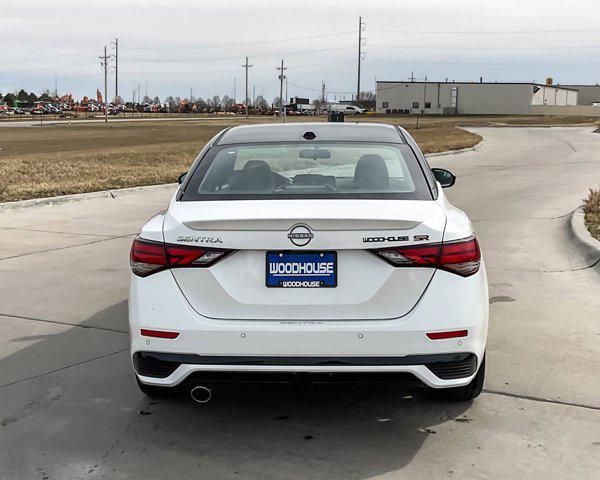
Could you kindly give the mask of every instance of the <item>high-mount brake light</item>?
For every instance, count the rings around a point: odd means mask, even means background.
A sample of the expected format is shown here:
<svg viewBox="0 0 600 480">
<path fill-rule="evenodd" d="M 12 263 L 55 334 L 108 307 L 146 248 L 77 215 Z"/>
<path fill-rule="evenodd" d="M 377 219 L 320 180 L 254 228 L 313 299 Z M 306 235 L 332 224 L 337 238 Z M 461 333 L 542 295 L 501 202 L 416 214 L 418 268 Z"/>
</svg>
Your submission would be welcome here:
<svg viewBox="0 0 600 480">
<path fill-rule="evenodd" d="M 185 246 L 145 240 L 136 237 L 132 245 L 130 255 L 130 262 L 133 273 L 141 277 L 145 277 L 152 274 L 169 268 L 192 267 L 208 267 L 230 254 L 233 250 L 207 248 L 198 246 Z"/>
<path fill-rule="evenodd" d="M 391 264 L 400 267 L 404 266 L 411 267 L 428 267 L 439 268 L 466 277 L 474 274 L 480 269 L 481 255 L 476 237 L 472 236 L 465 239 L 443 243 L 372 250 L 373 253 L 383 258 Z"/>
</svg>

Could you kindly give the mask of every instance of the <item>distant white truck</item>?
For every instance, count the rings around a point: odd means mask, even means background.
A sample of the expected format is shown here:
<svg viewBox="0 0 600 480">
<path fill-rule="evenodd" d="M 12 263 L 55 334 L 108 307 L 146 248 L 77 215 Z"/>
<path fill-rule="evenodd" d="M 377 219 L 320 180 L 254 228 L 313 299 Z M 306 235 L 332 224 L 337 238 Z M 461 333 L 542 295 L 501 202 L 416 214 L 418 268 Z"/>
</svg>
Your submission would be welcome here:
<svg viewBox="0 0 600 480">
<path fill-rule="evenodd" d="M 329 110 L 333 113 L 343 113 L 346 115 L 363 115 L 366 111 L 356 106 L 344 104 L 329 104 Z"/>
</svg>

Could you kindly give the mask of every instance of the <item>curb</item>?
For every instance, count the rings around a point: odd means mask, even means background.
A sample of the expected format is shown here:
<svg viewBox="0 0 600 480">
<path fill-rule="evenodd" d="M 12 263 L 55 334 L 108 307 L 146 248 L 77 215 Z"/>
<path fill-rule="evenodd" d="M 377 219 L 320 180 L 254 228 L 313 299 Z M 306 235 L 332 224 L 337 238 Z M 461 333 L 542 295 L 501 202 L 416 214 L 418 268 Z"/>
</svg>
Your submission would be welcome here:
<svg viewBox="0 0 600 480">
<path fill-rule="evenodd" d="M 92 192 L 59 196 L 33 199 L 12 202 L 0 203 L 0 212 L 10 211 L 17 209 L 42 206 L 55 205 L 99 198 L 111 198 L 115 199 L 120 196 L 147 190 L 173 189 L 179 184 L 175 183 L 165 184 L 147 186 L 133 187 L 118 189 Z"/>
<path fill-rule="evenodd" d="M 425 155 L 426 158 L 431 158 L 450 155 L 458 154 L 466 152 L 479 150 L 484 144 L 485 140 L 483 139 L 478 143 L 472 147 L 469 147 L 461 149 L 454 150 L 450 150 L 428 154 Z"/>
<path fill-rule="evenodd" d="M 97 198 L 115 198 L 120 195 L 129 193 L 133 193 L 150 189 L 172 188 L 178 185 L 176 183 L 168 184 L 144 186 L 84 193 L 34 199 L 20 201 L 0 203 L 0 212 L 23 208 L 38 206 L 53 205 L 90 199 Z M 457 154 L 477 150 L 483 146 L 485 141 L 482 137 L 481 141 L 472 147 L 455 150 L 451 150 L 424 155 L 429 158 Z"/>
<path fill-rule="evenodd" d="M 583 208 L 579 206 L 572 214 L 569 222 L 571 237 L 575 244 L 577 250 L 582 254 L 585 259 L 586 268 L 595 268 L 600 274 L 600 241 L 594 238 L 585 226 Z"/>
<path fill-rule="evenodd" d="M 55 205 L 97 198 L 116 198 L 121 195 L 130 193 L 134 193 L 151 189 L 168 189 L 176 187 L 179 184 L 174 183 L 170 184 L 166 184 L 126 188 L 77 194 L 33 199 L 11 202 L 0 203 L 0 212 L 8 211 L 16 209 L 26 208 L 40 206 Z M 479 143 L 472 147 L 456 150 L 452 150 L 426 155 L 426 158 L 456 154 L 477 150 L 485 143 L 483 138 Z"/>
</svg>

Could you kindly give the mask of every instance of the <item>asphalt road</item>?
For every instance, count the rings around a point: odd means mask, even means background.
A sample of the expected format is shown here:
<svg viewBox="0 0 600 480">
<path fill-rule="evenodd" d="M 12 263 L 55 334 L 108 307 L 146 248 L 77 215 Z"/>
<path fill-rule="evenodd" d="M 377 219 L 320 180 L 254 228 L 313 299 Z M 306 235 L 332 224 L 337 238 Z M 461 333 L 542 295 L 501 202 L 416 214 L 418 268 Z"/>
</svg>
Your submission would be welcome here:
<svg viewBox="0 0 600 480">
<path fill-rule="evenodd" d="M 132 238 L 147 218 L 164 207 L 170 192 L 166 189 L 0 213 L 0 327 L 0 477 L 4 479 L 114 479 L 211 478 L 292 479 L 441 478 L 598 479 L 600 459 L 600 276 L 574 248 L 567 233 L 567 220 L 591 186 L 600 184 L 600 135 L 578 128 L 481 128 L 485 143 L 479 151 L 436 158 L 431 163 L 452 169 L 459 177 L 455 187 L 447 191 L 451 200 L 470 215 L 486 258 L 490 284 L 491 320 L 488 348 L 488 373 L 484 392 L 472 405 L 447 403 L 425 395 L 380 389 L 328 387 L 312 391 L 242 388 L 224 392 L 204 407 L 182 398 L 151 402 L 137 391 L 127 352 L 128 249 Z"/>
</svg>

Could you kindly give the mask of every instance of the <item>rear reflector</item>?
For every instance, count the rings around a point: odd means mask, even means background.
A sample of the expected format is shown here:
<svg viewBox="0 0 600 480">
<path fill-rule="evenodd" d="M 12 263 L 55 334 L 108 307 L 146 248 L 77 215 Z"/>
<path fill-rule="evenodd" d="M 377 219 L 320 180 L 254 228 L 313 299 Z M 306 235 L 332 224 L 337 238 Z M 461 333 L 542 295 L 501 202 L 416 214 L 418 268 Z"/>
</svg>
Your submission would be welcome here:
<svg viewBox="0 0 600 480">
<path fill-rule="evenodd" d="M 146 329 L 141 329 L 141 335 L 144 336 L 159 338 L 170 339 L 174 339 L 178 337 L 179 336 L 179 332 L 162 331 Z"/>
<path fill-rule="evenodd" d="M 429 339 L 434 340 L 446 339 L 464 337 L 468 336 L 468 330 L 459 330 L 455 331 L 435 332 L 431 332 L 426 334 Z"/>
<path fill-rule="evenodd" d="M 132 245 L 130 255 L 130 262 L 133 273 L 141 277 L 145 277 L 149 275 L 169 268 L 186 267 L 208 267 L 230 254 L 234 250 L 216 249 L 204 247 L 179 245 L 145 240 L 136 237 Z"/>
<path fill-rule="evenodd" d="M 475 274 L 479 269 L 481 257 L 479 246 L 475 236 L 460 240 L 438 244 L 430 244 L 372 250 L 373 253 L 383 258 L 389 263 L 395 266 L 424 267 L 440 268 L 465 277 Z"/>
</svg>

